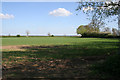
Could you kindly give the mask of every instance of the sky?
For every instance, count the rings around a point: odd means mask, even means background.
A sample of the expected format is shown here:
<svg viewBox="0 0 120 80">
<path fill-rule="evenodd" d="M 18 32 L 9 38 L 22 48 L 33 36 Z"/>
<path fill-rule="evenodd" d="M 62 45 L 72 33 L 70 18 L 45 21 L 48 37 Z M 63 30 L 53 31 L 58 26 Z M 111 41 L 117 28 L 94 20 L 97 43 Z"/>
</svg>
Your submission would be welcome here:
<svg viewBox="0 0 120 80">
<path fill-rule="evenodd" d="M 0 18 L 2 18 L 2 34 L 9 35 L 7 34 L 15 35 L 19 34 L 23 35 L 26 34 L 26 31 L 29 31 L 31 35 L 48 35 L 46 34 L 50 33 L 54 35 L 76 35 L 76 29 L 81 25 L 86 25 L 90 23 L 90 21 L 86 19 L 87 17 L 88 16 L 81 11 L 79 11 L 79 12 L 75 10 L 78 6 L 78 3 L 74 2 L 3 2 L 2 5 L 2 13 L 0 13 Z M 112 22 L 107 25 L 108 26 L 111 28 L 113 27 L 117 28 L 117 23 L 113 22 Z M 77 14 L 79 15 L 76 15 Z"/>
</svg>

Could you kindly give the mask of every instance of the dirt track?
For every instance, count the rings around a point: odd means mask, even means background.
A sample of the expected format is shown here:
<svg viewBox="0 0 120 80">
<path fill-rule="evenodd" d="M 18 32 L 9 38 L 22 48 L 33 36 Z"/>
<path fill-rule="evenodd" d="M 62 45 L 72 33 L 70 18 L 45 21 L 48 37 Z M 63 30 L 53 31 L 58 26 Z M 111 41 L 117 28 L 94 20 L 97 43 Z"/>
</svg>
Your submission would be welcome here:
<svg viewBox="0 0 120 80">
<path fill-rule="evenodd" d="M 28 47 L 28 45 L 11 45 L 9 46 L 2 46 L 2 49 L 6 49 L 13 50 L 24 50 L 20 48 L 23 47 Z"/>
</svg>

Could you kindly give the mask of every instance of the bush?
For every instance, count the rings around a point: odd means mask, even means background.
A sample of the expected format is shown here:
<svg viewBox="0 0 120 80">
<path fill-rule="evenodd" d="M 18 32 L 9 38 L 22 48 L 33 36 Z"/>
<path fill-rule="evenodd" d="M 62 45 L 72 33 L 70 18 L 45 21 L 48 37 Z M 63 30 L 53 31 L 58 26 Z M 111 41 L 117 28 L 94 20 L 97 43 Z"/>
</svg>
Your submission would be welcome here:
<svg viewBox="0 0 120 80">
<path fill-rule="evenodd" d="M 82 37 L 89 37 L 102 38 L 115 38 L 115 36 L 113 35 L 111 35 L 107 33 L 97 33 L 93 32 L 95 33 L 84 33 L 83 32 Z"/>
<path fill-rule="evenodd" d="M 83 36 L 81 37 L 104 37 L 105 35 L 106 34 L 94 33 L 85 33 L 81 35 Z"/>
<path fill-rule="evenodd" d="M 16 35 L 16 37 L 20 37 L 20 35 Z"/>
<path fill-rule="evenodd" d="M 54 37 L 54 35 L 51 35 L 51 37 Z"/>
</svg>

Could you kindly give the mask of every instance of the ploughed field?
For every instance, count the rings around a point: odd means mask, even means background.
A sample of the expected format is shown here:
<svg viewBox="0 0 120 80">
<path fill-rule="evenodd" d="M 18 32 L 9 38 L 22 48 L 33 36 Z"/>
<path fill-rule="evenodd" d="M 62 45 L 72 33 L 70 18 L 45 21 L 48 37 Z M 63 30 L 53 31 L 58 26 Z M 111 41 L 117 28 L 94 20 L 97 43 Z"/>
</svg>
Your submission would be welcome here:
<svg viewBox="0 0 120 80">
<path fill-rule="evenodd" d="M 2 58 L 3 64 L 2 62 L 3 70 L 3 78 L 84 78 L 88 79 L 93 78 L 101 78 L 97 75 L 92 75 L 92 73 L 90 72 L 94 72 L 89 68 L 94 64 L 100 62 L 102 62 L 108 57 L 117 53 L 118 51 L 118 40 L 116 39 L 95 38 L 88 38 L 68 37 L 17 37 L 5 37 L 7 38 L 2 38 Z"/>
</svg>

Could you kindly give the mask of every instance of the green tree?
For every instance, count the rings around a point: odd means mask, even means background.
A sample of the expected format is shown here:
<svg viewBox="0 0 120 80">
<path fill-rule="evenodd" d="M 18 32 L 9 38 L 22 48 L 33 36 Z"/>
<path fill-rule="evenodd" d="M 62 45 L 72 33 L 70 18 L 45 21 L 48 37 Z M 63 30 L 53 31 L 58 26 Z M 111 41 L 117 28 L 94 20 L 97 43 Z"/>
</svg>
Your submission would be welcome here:
<svg viewBox="0 0 120 80">
<path fill-rule="evenodd" d="M 85 34 L 83 33 L 87 32 L 87 29 L 82 25 L 78 27 L 77 30 L 77 34 Z"/>
<path fill-rule="evenodd" d="M 118 30 L 120 30 L 120 16 L 119 18 L 120 14 L 120 1 L 119 0 L 113 1 L 114 0 L 109 1 L 105 0 L 104 2 L 100 1 L 102 2 L 82 2 L 83 1 L 81 0 L 81 3 L 80 1 L 78 7 L 76 10 L 81 10 L 88 15 L 89 19 L 92 21 L 93 19 L 93 25 L 99 25 L 97 27 L 99 27 L 103 25 L 104 25 L 104 20 L 105 22 L 106 18 L 113 16 L 116 16 L 117 14 L 118 18 L 118 23 L 119 27 L 118 25 Z M 117 19 L 116 17 L 115 21 Z M 98 23 L 99 20 L 99 24 Z"/>
<path fill-rule="evenodd" d="M 98 28 L 93 26 L 89 24 L 90 25 L 82 25 L 77 28 L 77 34 L 92 33 L 94 32 L 98 33 L 99 31 L 99 29 Z"/>
<path fill-rule="evenodd" d="M 99 20 L 101 24 L 102 23 L 103 24 L 105 22 L 106 18 L 114 16 L 118 16 L 117 17 L 115 20 L 119 19 L 118 20 L 118 32 L 120 33 L 120 4 L 120 0 L 108 0 L 110 1 L 107 0 L 99 2 L 91 2 L 92 1 L 90 0 L 90 2 L 83 2 L 85 0 L 81 0 L 81 2 L 77 2 L 80 4 L 78 4 L 78 8 L 76 9 L 77 11 L 81 10 L 86 14 L 88 15 L 88 19 L 92 20 L 96 21 L 94 20 Z M 119 51 L 118 52 L 120 55 L 120 44 L 118 45 L 119 47 Z M 96 25 L 96 22 L 92 23 L 95 25 Z M 119 37 L 120 37 L 120 35 L 119 33 Z M 119 42 L 120 42 L 120 40 L 119 38 Z M 93 17 L 90 17 L 91 16 Z"/>
<path fill-rule="evenodd" d="M 17 36 L 16 34 L 16 37 L 20 37 L 19 33 Z"/>
</svg>

